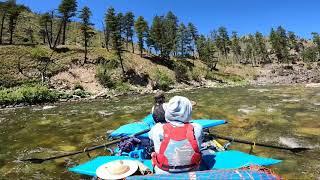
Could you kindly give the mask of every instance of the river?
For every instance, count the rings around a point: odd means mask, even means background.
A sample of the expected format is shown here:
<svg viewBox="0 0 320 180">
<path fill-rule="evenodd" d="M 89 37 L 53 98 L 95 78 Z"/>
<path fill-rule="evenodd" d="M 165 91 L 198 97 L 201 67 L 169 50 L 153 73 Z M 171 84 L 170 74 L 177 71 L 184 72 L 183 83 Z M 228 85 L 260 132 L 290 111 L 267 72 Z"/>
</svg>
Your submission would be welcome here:
<svg viewBox="0 0 320 180">
<path fill-rule="evenodd" d="M 285 160 L 281 163 L 270 168 L 285 178 L 320 178 L 320 88 L 309 88 L 302 86 L 275 86 L 263 87 L 244 87 L 201 89 L 190 91 L 169 94 L 166 96 L 183 95 L 197 102 L 193 112 L 193 118 L 226 119 L 229 123 L 210 130 L 223 135 L 227 135 L 239 138 L 276 145 L 297 146 L 310 147 L 314 150 L 296 154 L 287 151 L 256 147 L 252 152 L 257 155 Z M 36 106 L 24 108 L 0 110 L 0 179 L 77 179 L 81 177 L 67 171 L 67 167 L 70 167 L 78 163 L 82 163 L 89 159 L 85 154 L 73 156 L 68 158 L 45 162 L 42 165 L 20 162 L 19 159 L 34 157 L 45 157 L 82 149 L 90 146 L 105 143 L 105 135 L 107 131 L 115 129 L 121 125 L 139 120 L 148 114 L 152 106 L 153 99 L 151 95 L 146 96 L 135 96 L 116 98 L 109 100 L 98 100 L 91 102 L 80 102 L 60 104 L 53 106 Z M 233 143 L 231 148 L 239 149 L 245 152 L 249 152 L 250 146 Z M 91 153 L 91 156 L 105 153 L 101 150 Z"/>
</svg>

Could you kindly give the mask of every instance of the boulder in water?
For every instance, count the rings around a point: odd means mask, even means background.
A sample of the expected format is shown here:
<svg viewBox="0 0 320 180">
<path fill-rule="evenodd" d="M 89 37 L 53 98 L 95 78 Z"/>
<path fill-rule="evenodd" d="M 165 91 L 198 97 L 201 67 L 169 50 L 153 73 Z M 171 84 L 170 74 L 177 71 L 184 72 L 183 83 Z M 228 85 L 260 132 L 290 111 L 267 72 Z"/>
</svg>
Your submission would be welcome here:
<svg viewBox="0 0 320 180">
<path fill-rule="evenodd" d="M 48 105 L 50 106 L 45 106 L 41 109 L 45 110 L 55 108 L 57 106 L 52 106 Z"/>
<path fill-rule="evenodd" d="M 281 137 L 280 136 L 279 141 L 280 143 L 289 147 L 292 148 L 300 147 L 300 146 L 297 141 L 297 140 L 293 138 Z"/>
</svg>

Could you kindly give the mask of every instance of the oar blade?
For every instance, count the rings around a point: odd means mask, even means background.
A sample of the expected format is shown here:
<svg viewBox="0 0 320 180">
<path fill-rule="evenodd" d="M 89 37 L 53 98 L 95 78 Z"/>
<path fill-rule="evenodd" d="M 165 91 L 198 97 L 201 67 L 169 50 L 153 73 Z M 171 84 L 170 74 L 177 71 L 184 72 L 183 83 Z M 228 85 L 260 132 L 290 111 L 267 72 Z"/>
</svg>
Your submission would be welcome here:
<svg viewBox="0 0 320 180">
<path fill-rule="evenodd" d="M 40 164 L 44 162 L 45 160 L 44 159 L 32 158 L 30 159 L 25 159 L 20 161 L 35 163 L 33 164 Z"/>
</svg>

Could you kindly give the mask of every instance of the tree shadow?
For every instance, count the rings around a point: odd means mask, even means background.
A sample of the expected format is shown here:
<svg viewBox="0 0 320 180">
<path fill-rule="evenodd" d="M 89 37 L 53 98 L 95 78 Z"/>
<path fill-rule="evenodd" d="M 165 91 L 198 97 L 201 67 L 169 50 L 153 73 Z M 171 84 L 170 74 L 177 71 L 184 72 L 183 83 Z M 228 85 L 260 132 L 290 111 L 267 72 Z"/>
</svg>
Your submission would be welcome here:
<svg viewBox="0 0 320 180">
<path fill-rule="evenodd" d="M 165 66 L 171 70 L 175 69 L 174 68 L 174 62 L 170 60 L 162 58 L 158 56 L 148 56 L 144 55 L 143 58 L 150 60 L 152 63 L 160 65 Z"/>
<path fill-rule="evenodd" d="M 67 47 L 62 47 L 58 48 L 55 48 L 54 51 L 58 53 L 65 53 L 70 51 L 71 50 Z"/>
<path fill-rule="evenodd" d="M 127 81 L 131 84 L 142 86 L 144 86 L 144 87 L 148 85 L 149 81 L 149 75 L 147 74 L 140 74 L 136 73 L 134 69 L 130 69 L 126 71 L 126 77 Z"/>
<path fill-rule="evenodd" d="M 193 70 L 193 69 L 195 66 L 193 63 L 186 59 L 179 59 L 179 62 L 183 64 L 189 68 L 189 70 Z"/>
</svg>

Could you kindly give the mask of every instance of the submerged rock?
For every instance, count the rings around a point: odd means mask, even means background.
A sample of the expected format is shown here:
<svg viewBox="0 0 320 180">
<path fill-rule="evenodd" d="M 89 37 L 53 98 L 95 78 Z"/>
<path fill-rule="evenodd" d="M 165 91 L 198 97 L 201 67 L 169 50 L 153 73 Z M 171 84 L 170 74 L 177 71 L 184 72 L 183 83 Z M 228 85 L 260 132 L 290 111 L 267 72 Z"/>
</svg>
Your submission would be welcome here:
<svg viewBox="0 0 320 180">
<path fill-rule="evenodd" d="M 252 106 L 254 107 L 246 107 L 238 109 L 238 112 L 241 112 L 247 114 L 254 112 L 255 112 L 256 108 L 256 106 Z"/>
<path fill-rule="evenodd" d="M 320 83 L 308 83 L 310 84 L 306 84 L 305 87 L 318 88 L 320 87 Z"/>
<path fill-rule="evenodd" d="M 77 147 L 68 145 L 61 145 L 63 146 L 58 146 L 60 150 L 65 151 L 74 151 L 78 148 Z"/>
<path fill-rule="evenodd" d="M 267 92 L 271 90 L 268 89 L 248 89 L 248 91 L 255 91 L 263 93 L 261 92 Z"/>
<path fill-rule="evenodd" d="M 302 100 L 298 99 L 283 99 L 282 102 L 300 102 Z"/>
<path fill-rule="evenodd" d="M 109 116 L 115 113 L 111 112 L 105 111 L 98 111 L 97 113 L 100 115 L 105 116 Z"/>
<path fill-rule="evenodd" d="M 276 109 L 269 107 L 267 108 L 267 112 L 272 113 L 270 112 L 275 112 L 276 110 Z"/>
<path fill-rule="evenodd" d="M 297 141 L 297 140 L 293 138 L 281 137 L 280 136 L 279 141 L 280 143 L 289 147 L 292 148 L 300 147 L 300 145 Z"/>
<path fill-rule="evenodd" d="M 45 106 L 41 109 L 43 110 L 52 109 L 58 106 Z"/>
</svg>

